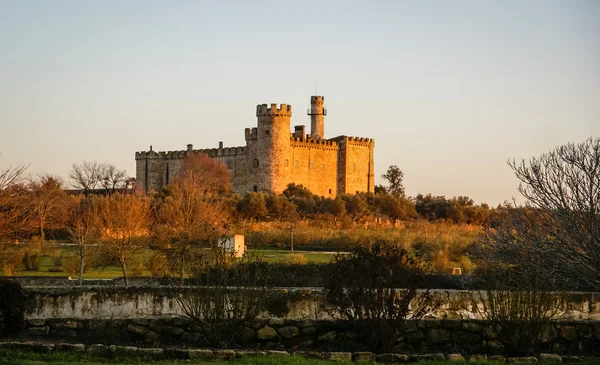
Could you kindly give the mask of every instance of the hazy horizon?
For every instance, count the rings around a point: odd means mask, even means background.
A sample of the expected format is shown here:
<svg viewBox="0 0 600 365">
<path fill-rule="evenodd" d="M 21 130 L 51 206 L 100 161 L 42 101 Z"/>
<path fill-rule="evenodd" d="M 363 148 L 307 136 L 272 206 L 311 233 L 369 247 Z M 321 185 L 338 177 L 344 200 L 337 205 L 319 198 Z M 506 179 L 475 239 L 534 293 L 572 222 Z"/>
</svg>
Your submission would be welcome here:
<svg viewBox="0 0 600 365">
<path fill-rule="evenodd" d="M 171 3 L 156 1 L 0 1 L 0 169 L 25 163 L 32 174 L 47 172 L 67 178 L 71 164 L 89 160 L 109 162 L 135 176 L 134 152 L 144 150 L 182 150 L 190 142 L 197 148 L 245 145 L 243 128 L 256 126 L 255 110 L 256 104 L 285 103 L 293 106 L 292 125 L 311 125 L 305 110 L 314 91 L 324 96 L 329 113 L 325 120 L 325 138 L 344 135 L 374 138 L 376 184 L 389 165 L 396 164 L 404 171 L 407 194 L 430 193 L 449 197 L 463 195 L 494 206 L 517 195 L 518 182 L 505 161 L 538 156 L 560 145 L 600 135 L 600 1 L 454 1 L 308 1 L 289 3 L 273 1 L 184 1 Z"/>
</svg>

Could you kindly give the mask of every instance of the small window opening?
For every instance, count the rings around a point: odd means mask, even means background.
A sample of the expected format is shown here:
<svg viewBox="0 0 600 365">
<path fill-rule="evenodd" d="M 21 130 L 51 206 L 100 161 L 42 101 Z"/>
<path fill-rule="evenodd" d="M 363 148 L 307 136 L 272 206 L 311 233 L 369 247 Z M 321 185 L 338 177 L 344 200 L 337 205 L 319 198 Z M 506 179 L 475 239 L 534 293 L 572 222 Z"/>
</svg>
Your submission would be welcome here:
<svg viewBox="0 0 600 365">
<path fill-rule="evenodd" d="M 285 166 L 287 167 L 289 165 L 289 161 L 287 158 L 285 161 Z"/>
<path fill-rule="evenodd" d="M 299 160 L 296 160 L 295 163 L 295 167 L 298 168 L 299 166 Z"/>
<path fill-rule="evenodd" d="M 352 170 L 355 171 L 356 171 L 356 164 L 353 164 L 352 166 Z"/>
<path fill-rule="evenodd" d="M 254 159 L 253 162 L 253 166 L 254 168 L 258 168 L 259 166 L 259 161 L 258 159 Z"/>
<path fill-rule="evenodd" d="M 332 189 L 329 189 L 329 194 L 332 194 Z"/>
<path fill-rule="evenodd" d="M 270 135 L 270 130 L 265 130 L 265 135 Z"/>
<path fill-rule="evenodd" d="M 315 167 L 315 166 L 314 162 L 310 162 L 310 169 L 314 169 Z"/>
<path fill-rule="evenodd" d="M 322 164 L 322 169 L 325 170 L 325 164 Z"/>
<path fill-rule="evenodd" d="M 254 184 L 253 189 L 254 192 L 258 192 L 258 187 L 259 186 L 255 185 Z"/>
</svg>

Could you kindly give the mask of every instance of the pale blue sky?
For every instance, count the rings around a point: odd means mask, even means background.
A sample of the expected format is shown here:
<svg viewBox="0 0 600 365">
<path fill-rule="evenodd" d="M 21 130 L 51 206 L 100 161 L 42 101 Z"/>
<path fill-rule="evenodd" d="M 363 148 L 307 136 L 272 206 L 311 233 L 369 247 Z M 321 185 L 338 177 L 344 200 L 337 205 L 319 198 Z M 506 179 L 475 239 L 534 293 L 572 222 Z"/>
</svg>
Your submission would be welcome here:
<svg viewBox="0 0 600 365">
<path fill-rule="evenodd" d="M 14 164 L 30 164 L 31 173 L 48 172 L 66 177 L 72 163 L 90 160 L 113 163 L 135 176 L 134 153 L 152 144 L 155 150 L 184 149 L 187 142 L 199 147 L 216 147 L 221 140 L 228 146 L 244 145 L 244 128 L 254 126 L 256 103 L 287 103 L 293 106 L 292 124 L 311 124 L 305 111 L 316 80 L 318 93 L 324 95 L 329 112 L 325 122 L 326 138 L 342 134 L 375 138 L 376 175 L 381 175 L 392 163 L 404 170 L 407 194 L 466 195 L 494 205 L 516 195 L 517 182 L 505 162 L 509 158 L 530 158 L 562 144 L 600 135 L 600 1 L 332 1 L 106 1 L 52 1 L 0 0 L 0 169 Z"/>
</svg>

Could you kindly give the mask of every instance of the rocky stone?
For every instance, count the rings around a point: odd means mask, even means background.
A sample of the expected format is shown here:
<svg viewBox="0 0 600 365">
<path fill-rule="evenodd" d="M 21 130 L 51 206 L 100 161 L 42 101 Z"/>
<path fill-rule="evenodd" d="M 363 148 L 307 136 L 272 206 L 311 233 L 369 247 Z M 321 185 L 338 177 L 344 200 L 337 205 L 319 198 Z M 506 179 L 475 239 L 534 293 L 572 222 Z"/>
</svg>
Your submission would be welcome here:
<svg viewBox="0 0 600 365">
<path fill-rule="evenodd" d="M 49 326 L 45 326 L 41 327 L 32 327 L 26 328 L 25 333 L 26 336 L 45 336 L 49 334 L 49 330 L 50 330 Z"/>
<path fill-rule="evenodd" d="M 163 356 L 164 356 L 164 349 L 160 348 L 138 348 L 137 352 L 139 356 L 146 356 L 154 358 L 159 358 Z"/>
<path fill-rule="evenodd" d="M 484 355 L 470 355 L 468 359 L 469 362 L 482 362 L 487 361 L 487 357 Z M 502 361 L 504 361 L 504 358 L 502 358 Z"/>
<path fill-rule="evenodd" d="M 507 358 L 506 361 L 508 363 L 522 363 L 526 364 L 531 363 L 537 363 L 538 361 L 538 359 L 537 358 L 532 356 L 533 357 L 515 357 Z"/>
<path fill-rule="evenodd" d="M 381 363 L 398 363 L 407 362 L 409 358 L 408 357 L 407 355 L 392 353 L 386 353 L 382 354 L 376 355 L 376 362 Z"/>
<path fill-rule="evenodd" d="M 132 357 L 137 355 L 137 351 L 138 349 L 137 347 L 129 346 L 121 346 L 111 345 L 109 348 L 110 352 L 116 357 Z"/>
<path fill-rule="evenodd" d="M 86 347 L 86 353 L 93 356 L 104 357 L 110 355 L 110 351 L 108 347 L 106 345 L 100 344 L 91 344 Z"/>
<path fill-rule="evenodd" d="M 315 321 L 310 319 L 306 319 L 298 322 L 298 326 L 301 328 L 311 327 L 315 327 Z"/>
<path fill-rule="evenodd" d="M 413 332 L 408 332 L 406 335 L 407 340 L 411 343 L 414 343 L 421 342 L 425 339 L 425 335 L 423 332 L 419 331 L 411 331 Z"/>
<path fill-rule="evenodd" d="M 144 342 L 147 343 L 156 343 L 160 342 L 160 336 L 158 333 L 151 331 L 145 334 L 144 337 Z"/>
<path fill-rule="evenodd" d="M 446 356 L 446 360 L 452 362 L 465 362 L 465 358 L 460 354 L 449 354 Z"/>
<path fill-rule="evenodd" d="M 314 351 L 299 351 L 294 353 L 294 356 L 299 356 L 307 359 L 311 359 L 324 360 L 328 354 L 326 353 Z"/>
<path fill-rule="evenodd" d="M 250 327 L 252 327 L 254 329 L 259 329 L 266 325 L 268 322 L 268 321 L 260 319 L 255 319 L 250 322 Z"/>
<path fill-rule="evenodd" d="M 59 351 L 70 352 L 84 352 L 86 348 L 84 344 L 78 344 L 64 343 L 60 343 L 55 345 L 55 350 Z"/>
<path fill-rule="evenodd" d="M 34 342 L 33 345 L 33 351 L 36 352 L 46 353 L 51 352 L 55 349 L 55 344 L 50 343 Z"/>
<path fill-rule="evenodd" d="M 505 362 L 506 360 L 504 356 L 498 355 L 494 355 L 490 357 L 489 360 L 494 361 L 501 362 Z"/>
<path fill-rule="evenodd" d="M 498 337 L 498 335 L 496 331 L 494 331 L 491 327 L 487 326 L 483 328 L 481 334 L 482 332 L 483 337 L 487 339 L 497 339 Z"/>
<path fill-rule="evenodd" d="M 131 323 L 135 325 L 144 326 L 148 326 L 150 322 L 150 320 L 148 319 L 138 318 L 134 318 L 130 320 Z"/>
<path fill-rule="evenodd" d="M 163 326 L 162 331 L 164 333 L 165 333 L 169 335 L 176 336 L 181 335 L 185 332 L 182 328 L 173 326 Z"/>
<path fill-rule="evenodd" d="M 184 318 L 180 318 L 176 317 L 171 320 L 171 324 L 172 326 L 181 327 L 187 327 L 189 324 L 193 323 L 188 319 Z"/>
<path fill-rule="evenodd" d="M 186 332 L 181 335 L 181 341 L 192 344 L 202 346 L 207 344 L 207 342 L 206 338 L 203 334 L 195 332 Z"/>
<path fill-rule="evenodd" d="M 289 352 L 286 351 L 270 350 L 268 351 L 267 352 L 267 356 L 290 356 Z"/>
<path fill-rule="evenodd" d="M 190 349 L 186 351 L 189 359 L 211 360 L 213 359 L 213 351 L 208 349 Z"/>
<path fill-rule="evenodd" d="M 235 351 L 231 349 L 226 349 L 222 350 L 215 350 L 213 354 L 213 358 L 216 360 L 223 360 L 227 361 L 230 360 L 235 359 L 236 355 Z"/>
<path fill-rule="evenodd" d="M 290 339 L 299 335 L 300 332 L 298 328 L 293 326 L 287 326 L 279 329 L 278 332 L 281 336 L 287 339 Z"/>
<path fill-rule="evenodd" d="M 424 320 L 426 328 L 436 328 L 441 327 L 441 320 L 428 319 L 430 320 Z"/>
<path fill-rule="evenodd" d="M 40 327 L 45 325 L 46 324 L 46 320 L 44 319 L 30 319 L 28 320 L 27 321 L 27 325 L 34 327 Z"/>
<path fill-rule="evenodd" d="M 352 354 L 352 360 L 356 362 L 371 362 L 375 361 L 375 355 L 371 352 L 356 352 Z"/>
<path fill-rule="evenodd" d="M 54 328 L 67 329 L 74 329 L 78 328 L 78 323 L 75 321 L 71 320 L 68 320 L 64 321 L 58 321 L 52 324 Z"/>
<path fill-rule="evenodd" d="M 150 320 L 149 326 L 150 330 L 155 331 L 153 332 L 161 333 L 164 325 L 162 321 L 160 320 Z"/>
<path fill-rule="evenodd" d="M 203 328 L 199 325 L 195 323 L 191 322 L 187 327 L 188 331 L 193 332 L 203 332 Z"/>
<path fill-rule="evenodd" d="M 164 351 L 164 356 L 170 359 L 190 359 L 190 351 L 194 351 L 192 350 L 188 350 L 180 348 L 165 348 Z"/>
<path fill-rule="evenodd" d="M 352 353 L 348 352 L 330 352 L 326 354 L 326 359 L 332 361 L 351 361 L 352 359 Z"/>
<path fill-rule="evenodd" d="M 267 326 L 265 326 L 257 331 L 256 333 L 256 337 L 260 340 L 270 340 L 278 338 L 278 334 L 276 330 L 271 327 Z"/>
<path fill-rule="evenodd" d="M 542 353 L 539 355 L 539 359 L 548 362 L 561 362 L 562 364 L 562 357 L 556 354 Z"/>
<path fill-rule="evenodd" d="M 487 342 L 488 348 L 492 354 L 499 354 L 503 352 L 504 350 L 504 344 L 501 342 L 496 340 L 492 340 Z"/>
<path fill-rule="evenodd" d="M 129 324 L 127 327 L 127 331 L 135 334 L 142 335 L 142 336 L 149 332 L 150 330 L 149 328 L 144 326 L 132 324 Z"/>
<path fill-rule="evenodd" d="M 541 330 L 540 337 L 541 344 L 542 343 L 547 343 L 555 341 L 558 337 L 558 333 L 555 327 L 555 326 L 548 324 L 549 325 L 544 325 Z"/>
<path fill-rule="evenodd" d="M 237 334 L 238 340 L 242 343 L 247 343 L 252 341 L 256 336 L 256 335 L 255 331 L 251 328 L 247 327 L 243 327 Z"/>
<path fill-rule="evenodd" d="M 317 332 L 316 327 L 303 327 L 301 330 L 301 331 L 303 335 L 312 336 L 316 334 Z"/>
<path fill-rule="evenodd" d="M 574 326 L 568 325 L 564 325 L 566 326 L 561 326 L 560 331 L 560 337 L 567 341 L 573 341 L 577 340 L 577 330 Z"/>
<path fill-rule="evenodd" d="M 274 326 L 283 326 L 285 323 L 285 319 L 283 318 L 273 318 L 269 320 L 269 325 Z"/>
<path fill-rule="evenodd" d="M 563 356 L 562 358 L 564 363 L 574 363 L 583 361 L 583 358 L 578 356 Z"/>
<path fill-rule="evenodd" d="M 444 354 L 440 353 L 427 353 L 429 354 L 415 355 L 410 356 L 410 361 L 418 362 L 419 361 L 445 361 L 445 357 Z"/>
<path fill-rule="evenodd" d="M 236 350 L 236 357 L 240 358 L 249 357 L 264 357 L 268 354 L 264 351 L 242 350 Z"/>
<path fill-rule="evenodd" d="M 470 332 L 481 332 L 483 326 L 474 322 L 470 321 L 465 321 L 467 322 L 463 322 L 461 326 L 463 330 Z"/>
<path fill-rule="evenodd" d="M 431 328 L 429 332 L 429 336 L 432 342 L 437 344 L 449 342 L 451 339 L 450 331 L 440 328 Z"/>
<path fill-rule="evenodd" d="M 452 329 L 457 329 L 461 328 L 462 324 L 462 321 L 458 320 L 446 319 L 445 320 L 441 320 L 441 323 L 442 327 Z"/>
<path fill-rule="evenodd" d="M 77 330 L 73 329 L 61 328 L 56 328 L 58 329 L 53 329 L 49 332 L 52 337 L 64 339 L 65 338 L 77 338 Z"/>
<path fill-rule="evenodd" d="M 322 342 L 327 342 L 335 340 L 337 337 L 337 333 L 334 331 L 330 331 L 318 337 L 318 340 Z"/>
</svg>

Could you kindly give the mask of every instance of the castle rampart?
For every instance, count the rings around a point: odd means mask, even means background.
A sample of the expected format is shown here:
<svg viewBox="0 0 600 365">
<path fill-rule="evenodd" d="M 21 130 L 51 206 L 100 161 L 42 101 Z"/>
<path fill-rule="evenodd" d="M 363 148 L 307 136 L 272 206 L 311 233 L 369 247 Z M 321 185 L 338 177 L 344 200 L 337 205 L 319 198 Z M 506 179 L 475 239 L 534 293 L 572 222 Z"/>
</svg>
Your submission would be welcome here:
<svg viewBox="0 0 600 365">
<path fill-rule="evenodd" d="M 259 104 L 256 108 L 257 126 L 245 129 L 244 134 L 246 146 L 224 147 L 221 141 L 218 148 L 198 149 L 194 150 L 190 143 L 185 150 L 165 151 L 157 152 L 152 150 L 135 152 L 137 184 L 145 191 L 149 192 L 173 182 L 181 168 L 184 159 L 191 154 L 202 153 L 225 164 L 231 173 L 234 190 L 240 193 L 248 191 L 265 191 L 280 193 L 291 183 L 301 184 L 316 194 L 328 197 L 334 197 L 338 194 L 374 191 L 374 163 L 373 158 L 374 140 L 369 138 L 345 136 L 340 136 L 329 139 L 324 138 L 324 118 L 327 113 L 322 96 L 313 96 L 308 113 L 311 117 L 311 134 L 306 134 L 304 125 L 296 125 L 293 132 L 290 131 L 292 112 L 291 104 Z"/>
</svg>

